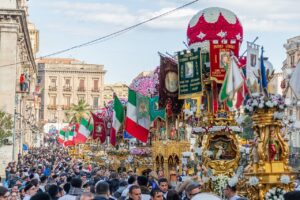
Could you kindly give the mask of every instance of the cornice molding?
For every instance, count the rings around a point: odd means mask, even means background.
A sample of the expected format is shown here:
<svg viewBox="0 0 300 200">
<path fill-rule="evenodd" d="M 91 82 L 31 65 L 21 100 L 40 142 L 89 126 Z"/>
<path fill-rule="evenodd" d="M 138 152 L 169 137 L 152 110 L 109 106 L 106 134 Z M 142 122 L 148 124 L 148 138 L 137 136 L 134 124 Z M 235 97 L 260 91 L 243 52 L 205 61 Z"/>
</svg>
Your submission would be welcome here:
<svg viewBox="0 0 300 200">
<path fill-rule="evenodd" d="M 24 10 L 16 9 L 0 9 L 0 23 L 2 19 L 4 22 L 13 23 L 11 24 L 15 23 L 19 24 L 20 27 L 22 31 L 19 32 L 24 35 L 25 42 L 26 48 L 30 63 L 33 68 L 34 72 L 37 73 L 37 69 L 34 56 L 33 55 L 28 28 L 28 22 L 27 24 L 26 14 Z"/>
</svg>

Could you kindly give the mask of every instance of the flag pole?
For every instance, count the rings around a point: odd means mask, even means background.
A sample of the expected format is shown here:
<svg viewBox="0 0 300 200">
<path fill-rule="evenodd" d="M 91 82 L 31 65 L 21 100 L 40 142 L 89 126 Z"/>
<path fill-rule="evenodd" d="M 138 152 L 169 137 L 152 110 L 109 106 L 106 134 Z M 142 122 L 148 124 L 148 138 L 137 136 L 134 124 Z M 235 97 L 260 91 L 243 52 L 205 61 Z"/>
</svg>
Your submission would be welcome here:
<svg viewBox="0 0 300 200">
<path fill-rule="evenodd" d="M 259 38 L 257 35 L 255 39 L 254 40 L 254 41 L 251 42 L 251 44 L 254 44 Z M 244 55 L 247 51 L 247 49 L 246 49 L 240 57 L 244 56 Z"/>
</svg>

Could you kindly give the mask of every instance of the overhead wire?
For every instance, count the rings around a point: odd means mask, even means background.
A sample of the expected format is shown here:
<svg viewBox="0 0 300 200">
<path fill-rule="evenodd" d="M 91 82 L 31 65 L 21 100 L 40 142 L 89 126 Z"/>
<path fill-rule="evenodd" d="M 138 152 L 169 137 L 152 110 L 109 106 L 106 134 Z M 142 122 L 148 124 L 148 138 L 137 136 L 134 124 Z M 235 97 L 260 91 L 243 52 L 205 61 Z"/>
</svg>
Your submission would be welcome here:
<svg viewBox="0 0 300 200">
<path fill-rule="evenodd" d="M 80 44 L 61 50 L 36 58 L 37 59 L 41 59 L 54 56 L 57 55 L 76 49 L 96 44 L 100 42 L 103 42 L 108 40 L 119 36 L 135 28 L 155 20 L 159 18 L 163 17 L 177 11 L 193 4 L 199 1 L 200 0 L 194 0 L 192 1 L 187 3 L 181 6 L 177 7 L 173 9 L 148 19 L 133 25 L 106 35 Z M 5 67 L 20 64 L 30 62 L 28 61 L 19 61 L 21 62 L 17 62 L 10 64 L 0 65 L 0 67 Z"/>
</svg>

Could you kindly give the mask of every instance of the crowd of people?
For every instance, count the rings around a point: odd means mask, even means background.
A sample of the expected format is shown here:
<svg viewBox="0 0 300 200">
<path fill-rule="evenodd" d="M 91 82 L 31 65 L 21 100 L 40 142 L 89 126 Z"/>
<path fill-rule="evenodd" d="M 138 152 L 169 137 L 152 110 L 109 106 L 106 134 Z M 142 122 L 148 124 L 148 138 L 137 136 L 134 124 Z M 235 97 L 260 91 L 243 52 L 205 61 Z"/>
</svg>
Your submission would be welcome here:
<svg viewBox="0 0 300 200">
<path fill-rule="evenodd" d="M 158 176 L 154 170 L 144 175 L 137 175 L 131 170 L 124 172 L 117 172 L 82 162 L 80 159 L 75 159 L 70 157 L 65 149 L 60 147 L 44 148 L 32 148 L 23 156 L 19 155 L 17 162 L 10 162 L 6 168 L 6 177 L 2 182 L 0 188 L 0 199 L 11 200 L 187 200 L 202 199 L 197 197 L 201 192 L 201 183 L 192 179 L 188 179 L 184 181 L 179 181 L 176 185 L 169 183 L 168 179 L 162 176 Z M 225 195 L 229 200 L 246 199 L 239 197 L 236 193 L 236 188 L 228 185 L 224 190 Z"/>
</svg>

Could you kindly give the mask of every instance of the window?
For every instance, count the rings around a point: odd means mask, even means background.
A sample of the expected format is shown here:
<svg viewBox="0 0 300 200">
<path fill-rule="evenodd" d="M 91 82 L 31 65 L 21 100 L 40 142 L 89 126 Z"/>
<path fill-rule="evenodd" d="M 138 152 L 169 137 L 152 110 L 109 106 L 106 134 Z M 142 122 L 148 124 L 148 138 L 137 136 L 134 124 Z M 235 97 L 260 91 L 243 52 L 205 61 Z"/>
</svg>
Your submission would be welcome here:
<svg viewBox="0 0 300 200">
<path fill-rule="evenodd" d="M 50 105 L 55 106 L 56 106 L 56 96 L 51 96 L 50 99 Z"/>
<path fill-rule="evenodd" d="M 295 64 L 295 61 L 294 63 L 295 59 L 295 55 L 294 54 L 290 56 L 291 66 L 292 68 Z"/>
<path fill-rule="evenodd" d="M 55 78 L 51 78 L 50 86 L 52 87 L 56 87 L 56 79 Z"/>
<path fill-rule="evenodd" d="M 97 97 L 93 97 L 93 107 L 98 107 L 98 102 L 99 98 Z"/>
<path fill-rule="evenodd" d="M 68 88 L 70 85 L 70 79 L 65 79 L 65 84 Z"/>
<path fill-rule="evenodd" d="M 92 88 L 96 91 L 98 91 L 98 84 L 99 80 L 98 79 L 94 79 L 93 81 L 94 83 L 94 87 Z"/>
<path fill-rule="evenodd" d="M 84 90 L 84 79 L 80 79 L 79 86 L 79 90 Z"/>
<path fill-rule="evenodd" d="M 68 108 L 71 104 L 71 100 L 70 96 L 65 96 L 65 104 Z"/>
</svg>

